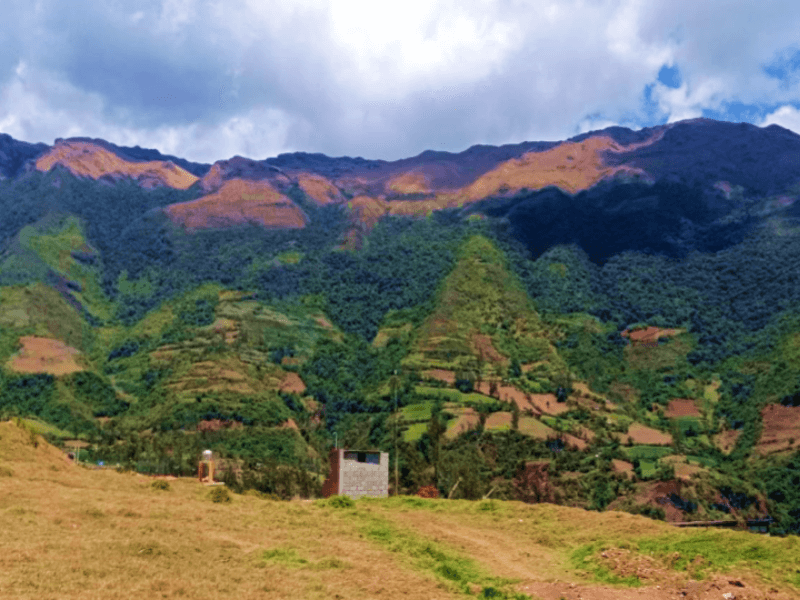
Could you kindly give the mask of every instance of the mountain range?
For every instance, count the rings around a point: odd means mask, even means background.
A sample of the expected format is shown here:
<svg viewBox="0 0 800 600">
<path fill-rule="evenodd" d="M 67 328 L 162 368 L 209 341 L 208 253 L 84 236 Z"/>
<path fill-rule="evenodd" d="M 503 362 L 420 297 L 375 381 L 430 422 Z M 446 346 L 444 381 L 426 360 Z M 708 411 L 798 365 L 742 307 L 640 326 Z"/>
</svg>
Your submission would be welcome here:
<svg viewBox="0 0 800 600">
<path fill-rule="evenodd" d="M 800 532 L 800 201 L 800 136 L 783 128 L 694 119 L 634 131 L 616 126 L 560 141 L 472 147 L 460 153 L 429 151 L 396 162 L 295 152 L 261 160 L 236 156 L 210 165 L 90 138 L 57 139 L 52 146 L 0 138 L 0 415 L 24 417 L 55 441 L 82 439 L 84 460 L 113 462 L 147 472 L 192 474 L 206 446 L 221 454 L 228 485 L 274 492 L 276 484 L 262 469 L 267 462 L 324 478 L 329 448 L 383 449 L 399 460 L 401 493 L 427 488 L 462 498 L 501 497 L 634 512 L 672 521 L 770 517 L 772 533 Z"/>
</svg>

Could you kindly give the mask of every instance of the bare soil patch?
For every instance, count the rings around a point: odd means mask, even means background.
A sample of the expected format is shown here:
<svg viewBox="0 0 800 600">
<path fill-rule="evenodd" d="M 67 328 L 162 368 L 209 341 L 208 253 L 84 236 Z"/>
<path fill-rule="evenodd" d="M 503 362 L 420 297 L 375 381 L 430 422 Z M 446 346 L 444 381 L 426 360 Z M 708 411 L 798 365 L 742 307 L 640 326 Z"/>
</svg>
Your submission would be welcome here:
<svg viewBox="0 0 800 600">
<path fill-rule="evenodd" d="M 630 462 L 617 459 L 612 459 L 612 468 L 615 472 L 626 473 L 634 473 L 634 465 Z"/>
<path fill-rule="evenodd" d="M 488 415 L 485 425 L 486 429 L 509 429 L 512 421 L 512 414 L 509 412 L 496 412 Z"/>
<path fill-rule="evenodd" d="M 665 415 L 669 418 L 690 417 L 701 417 L 702 415 L 695 402 L 693 399 L 674 399 L 669 402 Z"/>
<path fill-rule="evenodd" d="M 504 402 L 515 402 L 521 411 L 530 411 L 535 415 L 545 414 L 556 415 L 569 411 L 569 407 L 564 403 L 559 403 L 557 397 L 553 394 L 536 394 L 525 392 L 514 386 L 508 385 L 496 385 L 496 392 L 493 396 L 491 383 L 483 381 L 475 390 L 482 394 L 496 398 Z"/>
<path fill-rule="evenodd" d="M 629 428 L 627 434 L 616 433 L 612 434 L 625 444 L 630 440 L 633 444 L 652 445 L 670 445 L 672 442 L 672 436 L 671 435 L 638 423 L 632 423 Z"/>
<path fill-rule="evenodd" d="M 472 338 L 473 344 L 477 353 L 485 360 L 497 364 L 503 364 L 509 361 L 508 359 L 499 353 L 494 347 L 490 336 L 483 334 L 474 334 Z"/>
<path fill-rule="evenodd" d="M 735 446 L 739 436 L 741 434 L 741 430 L 728 430 L 718 434 L 713 437 L 713 441 L 722 452 L 726 454 L 730 453 Z"/>
<path fill-rule="evenodd" d="M 762 454 L 768 454 L 800 447 L 800 407 L 785 406 L 778 404 L 772 404 L 765 407 L 762 411 L 763 427 L 761 435 L 756 447 L 757 451 Z"/>
<path fill-rule="evenodd" d="M 279 391 L 299 394 L 303 394 L 306 390 L 306 386 L 299 374 L 292 372 L 287 372 L 280 384 Z"/>
<path fill-rule="evenodd" d="M 456 419 L 448 424 L 446 436 L 453 439 L 462 433 L 474 428 L 479 424 L 479 417 L 476 411 L 470 407 L 457 409 L 448 409 L 448 411 L 457 415 Z"/>
<path fill-rule="evenodd" d="M 629 339 L 633 345 L 649 346 L 650 345 L 656 346 L 660 337 L 670 337 L 685 331 L 681 329 L 665 329 L 651 326 L 641 329 L 631 330 L 625 329 L 620 335 Z"/>
<path fill-rule="evenodd" d="M 57 339 L 32 336 L 20 337 L 20 342 L 23 346 L 19 354 L 10 360 L 9 365 L 12 370 L 23 373 L 46 373 L 57 376 L 65 375 L 85 370 L 77 361 L 80 354 L 78 350 Z"/>
</svg>

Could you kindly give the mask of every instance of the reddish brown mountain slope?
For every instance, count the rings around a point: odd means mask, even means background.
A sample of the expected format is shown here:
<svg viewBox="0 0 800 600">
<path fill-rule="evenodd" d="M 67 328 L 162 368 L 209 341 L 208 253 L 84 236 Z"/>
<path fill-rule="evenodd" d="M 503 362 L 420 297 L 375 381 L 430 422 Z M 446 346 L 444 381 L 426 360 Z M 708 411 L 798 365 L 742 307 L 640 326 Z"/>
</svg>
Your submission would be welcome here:
<svg viewBox="0 0 800 600">
<path fill-rule="evenodd" d="M 249 181 L 241 179 L 232 179 L 224 182 L 217 191 L 192 201 L 174 204 L 164 210 L 171 220 L 190 230 L 225 227 L 250 223 L 267 227 L 288 228 L 304 228 L 308 219 L 303 211 L 288 198 L 280 193 L 268 181 Z"/>
<path fill-rule="evenodd" d="M 48 152 L 36 160 L 36 168 L 41 171 L 47 171 L 58 165 L 62 165 L 75 175 L 97 179 L 104 177 L 118 178 L 130 177 L 136 180 L 144 187 L 166 186 L 179 189 L 186 189 L 197 181 L 197 177 L 168 161 L 135 162 L 124 160 L 112 152 L 98 145 L 87 142 L 59 140 Z"/>
</svg>

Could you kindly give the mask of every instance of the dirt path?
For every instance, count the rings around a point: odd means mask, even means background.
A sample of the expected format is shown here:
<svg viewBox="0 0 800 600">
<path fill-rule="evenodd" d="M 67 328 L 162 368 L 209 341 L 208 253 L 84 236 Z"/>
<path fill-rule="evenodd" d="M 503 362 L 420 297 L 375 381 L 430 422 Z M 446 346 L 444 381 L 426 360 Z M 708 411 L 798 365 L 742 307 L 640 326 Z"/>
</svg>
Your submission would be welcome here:
<svg viewBox="0 0 800 600">
<path fill-rule="evenodd" d="M 542 600 L 672 600 L 677 599 L 712 600 L 724 600 L 726 593 L 737 600 L 791 600 L 792 596 L 767 587 L 759 586 L 737 577 L 716 574 L 703 581 L 691 581 L 686 573 L 669 570 L 652 559 L 620 550 L 607 552 L 604 561 L 608 567 L 622 577 L 637 575 L 645 585 L 638 588 L 625 588 L 587 582 L 582 574 L 566 567 L 567 561 L 565 551 L 540 545 L 530 533 L 521 530 L 518 534 L 492 530 L 490 523 L 463 522 L 471 517 L 419 511 L 400 513 L 386 511 L 384 515 L 399 526 L 409 528 L 419 534 L 448 545 L 472 557 L 494 576 L 519 580 L 515 587 L 518 591 Z"/>
</svg>

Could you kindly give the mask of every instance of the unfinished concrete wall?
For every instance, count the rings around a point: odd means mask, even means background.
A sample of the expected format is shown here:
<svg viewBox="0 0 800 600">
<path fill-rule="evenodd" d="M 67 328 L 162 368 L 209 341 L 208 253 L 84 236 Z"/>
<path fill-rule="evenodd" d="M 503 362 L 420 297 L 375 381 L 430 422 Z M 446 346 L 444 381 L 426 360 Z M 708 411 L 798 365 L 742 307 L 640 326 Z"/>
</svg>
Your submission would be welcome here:
<svg viewBox="0 0 800 600">
<path fill-rule="evenodd" d="M 387 452 L 354 451 L 339 449 L 332 449 L 330 455 L 331 472 L 323 485 L 323 496 L 328 497 L 335 494 L 346 495 L 354 499 L 364 496 L 383 497 L 388 497 L 389 456 Z"/>
<path fill-rule="evenodd" d="M 388 497 L 389 454 L 385 452 L 366 452 L 344 451 L 340 465 L 340 494 L 349 496 L 354 499 L 363 496 Z"/>
</svg>

